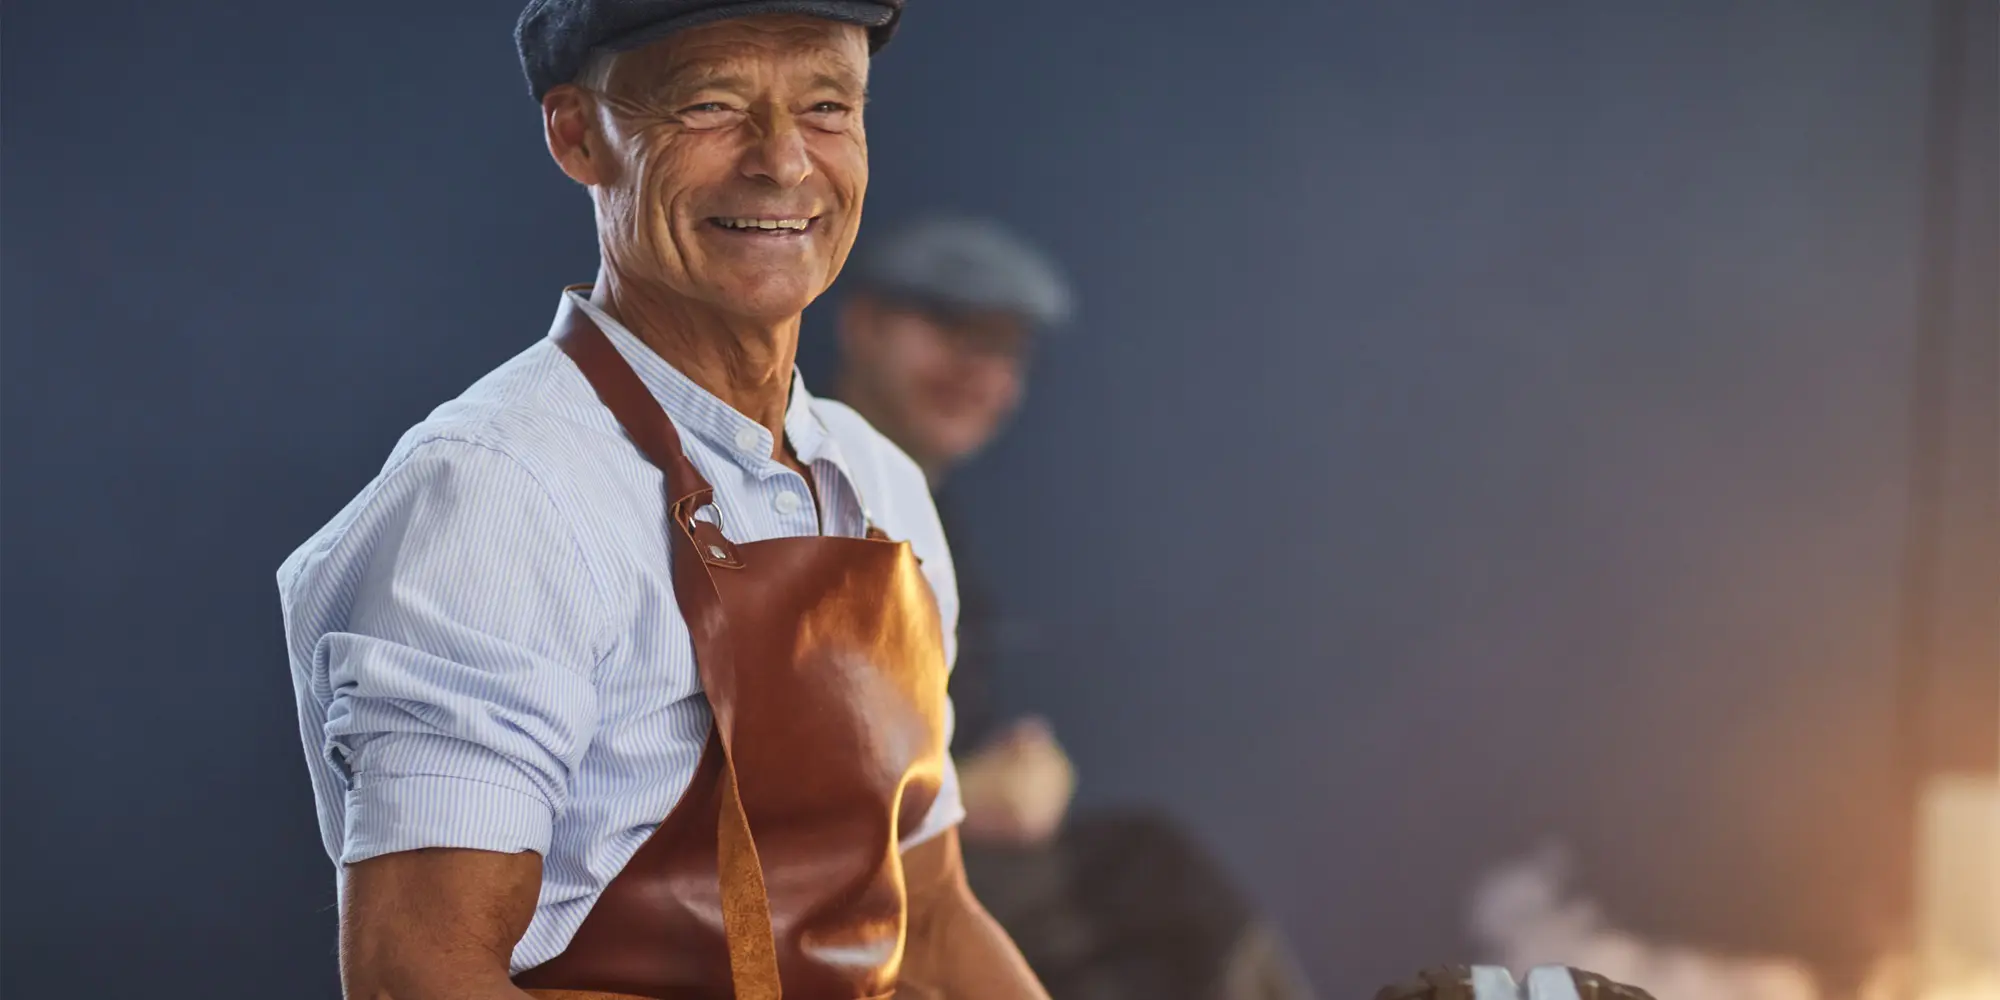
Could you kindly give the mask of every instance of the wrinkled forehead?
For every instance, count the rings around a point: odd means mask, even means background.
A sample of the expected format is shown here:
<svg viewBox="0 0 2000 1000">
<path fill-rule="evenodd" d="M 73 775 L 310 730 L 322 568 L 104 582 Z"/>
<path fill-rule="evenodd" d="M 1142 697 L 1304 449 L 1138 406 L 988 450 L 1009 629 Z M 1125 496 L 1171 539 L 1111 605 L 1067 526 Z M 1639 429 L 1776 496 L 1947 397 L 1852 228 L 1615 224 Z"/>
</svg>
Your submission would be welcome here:
<svg viewBox="0 0 2000 1000">
<path fill-rule="evenodd" d="M 780 86 L 796 89 L 821 88 L 860 93 L 865 91 L 870 61 L 867 34 L 860 26 L 801 16 L 762 16 L 726 20 L 684 29 L 617 58 L 611 78 L 616 85 L 650 92 L 698 90 L 712 85 L 751 90 Z"/>
</svg>

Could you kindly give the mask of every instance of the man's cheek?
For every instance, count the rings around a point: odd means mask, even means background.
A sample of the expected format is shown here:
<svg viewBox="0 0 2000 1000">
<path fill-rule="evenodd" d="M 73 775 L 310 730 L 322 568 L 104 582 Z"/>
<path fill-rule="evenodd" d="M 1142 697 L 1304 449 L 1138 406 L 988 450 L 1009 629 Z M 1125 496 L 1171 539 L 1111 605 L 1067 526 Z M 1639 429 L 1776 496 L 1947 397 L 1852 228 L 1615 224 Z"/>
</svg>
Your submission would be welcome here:
<svg viewBox="0 0 2000 1000">
<path fill-rule="evenodd" d="M 669 269 L 674 269 L 685 263 L 683 251 L 691 252 L 693 248 L 683 246 L 684 238 L 676 230 L 675 213 L 665 194 L 657 191 L 647 191 L 636 207 L 637 212 L 633 221 L 639 237 L 656 260 Z"/>
</svg>

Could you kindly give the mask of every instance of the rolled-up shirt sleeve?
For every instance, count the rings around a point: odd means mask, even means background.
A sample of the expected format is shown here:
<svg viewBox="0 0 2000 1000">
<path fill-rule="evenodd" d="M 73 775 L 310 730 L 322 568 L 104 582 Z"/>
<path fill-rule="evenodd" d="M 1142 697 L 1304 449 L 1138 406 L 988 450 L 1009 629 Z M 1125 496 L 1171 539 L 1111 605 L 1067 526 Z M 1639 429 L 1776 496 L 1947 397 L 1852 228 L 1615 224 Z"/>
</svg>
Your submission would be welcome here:
<svg viewBox="0 0 2000 1000">
<path fill-rule="evenodd" d="M 344 814 L 339 860 L 348 864 L 391 852 L 437 847 L 548 853 L 554 822 L 598 721 L 593 672 L 609 638 L 601 593 L 573 532 L 540 480 L 513 458 L 488 444 L 438 438 L 417 446 L 364 497 L 346 530 L 317 558 L 299 599 L 318 599 L 327 613 L 313 654 L 328 695 L 321 751 Z"/>
</svg>

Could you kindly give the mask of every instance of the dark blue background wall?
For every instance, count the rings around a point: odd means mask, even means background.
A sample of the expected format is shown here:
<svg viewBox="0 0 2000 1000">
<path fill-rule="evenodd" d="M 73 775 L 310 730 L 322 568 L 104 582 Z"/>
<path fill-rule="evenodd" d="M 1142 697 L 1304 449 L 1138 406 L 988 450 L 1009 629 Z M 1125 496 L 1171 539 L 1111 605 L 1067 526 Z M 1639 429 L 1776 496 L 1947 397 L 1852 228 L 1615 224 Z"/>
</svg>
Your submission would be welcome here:
<svg viewBox="0 0 2000 1000">
<path fill-rule="evenodd" d="M 1652 935 L 1843 962 L 1866 950 L 1883 879 L 1890 679 L 1902 521 L 1909 340 L 1916 300 L 1929 24 L 1923 3 L 1793 1 L 1667 4 L 918 2 L 875 73 L 872 220 L 943 206 L 998 214 L 1047 244 L 1074 268 L 1085 309 L 1075 335 L 1049 348 L 1024 419 L 966 478 L 970 547 L 992 566 L 1017 618 L 1010 700 L 1049 713 L 1079 762 L 1083 803 L 1154 800 L 1183 816 L 1286 923 L 1328 997 L 1359 997 L 1420 964 L 1464 956 L 1463 898 L 1477 872 L 1554 832 L 1579 846 L 1582 875 L 1620 922 Z M 271 578 L 278 562 L 368 480 L 403 427 L 544 332 L 560 286 L 594 270 L 588 202 L 549 163 L 509 43 L 513 4 L 454 2 L 385 5 L 9 2 L 0 65 L 4 114 L 4 989 L 12 996 L 335 996 L 332 874 L 315 835 Z M 1990 322 L 1993 98 L 1983 86 L 1968 117 L 1965 323 Z M 1993 4 L 1981 3 L 1974 80 L 1992 77 Z"/>
</svg>

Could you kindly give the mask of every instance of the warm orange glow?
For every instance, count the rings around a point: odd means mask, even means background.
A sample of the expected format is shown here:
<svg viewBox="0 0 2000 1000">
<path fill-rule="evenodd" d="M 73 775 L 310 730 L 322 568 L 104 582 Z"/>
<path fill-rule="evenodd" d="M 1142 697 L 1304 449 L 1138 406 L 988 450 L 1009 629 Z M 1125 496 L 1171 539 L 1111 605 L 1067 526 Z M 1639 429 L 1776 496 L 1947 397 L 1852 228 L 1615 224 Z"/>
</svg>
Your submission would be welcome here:
<svg viewBox="0 0 2000 1000">
<path fill-rule="evenodd" d="M 1904 959 L 1881 962 L 1856 1000 L 2000 1000 L 2000 971 L 1962 970 L 1959 974 L 1935 973 L 1924 976 L 1920 983 L 1914 963 Z"/>
<path fill-rule="evenodd" d="M 2000 779 L 1987 776 L 1952 776 L 1933 780 L 1923 796 L 1918 844 L 1915 937 L 1918 953 L 1881 960 L 1857 995 L 1830 995 L 1816 987 L 1802 964 L 1777 957 L 1724 956 L 1646 941 L 1615 927 L 1592 901 L 1569 894 L 1565 853 L 1554 846 L 1490 872 L 1473 893 L 1470 928 L 1487 953 L 1484 960 L 1518 969 L 1549 963 L 1575 965 L 1646 989 L 1661 1000 L 2000 1000 Z"/>
<path fill-rule="evenodd" d="M 1919 951 L 1914 960 L 1889 961 L 1880 966 L 1860 1000 L 2000 1000 L 2000 780 L 1983 776 L 1945 776 L 1933 780 L 1926 789 L 1921 807 L 1918 850 L 1916 936 Z"/>
</svg>

